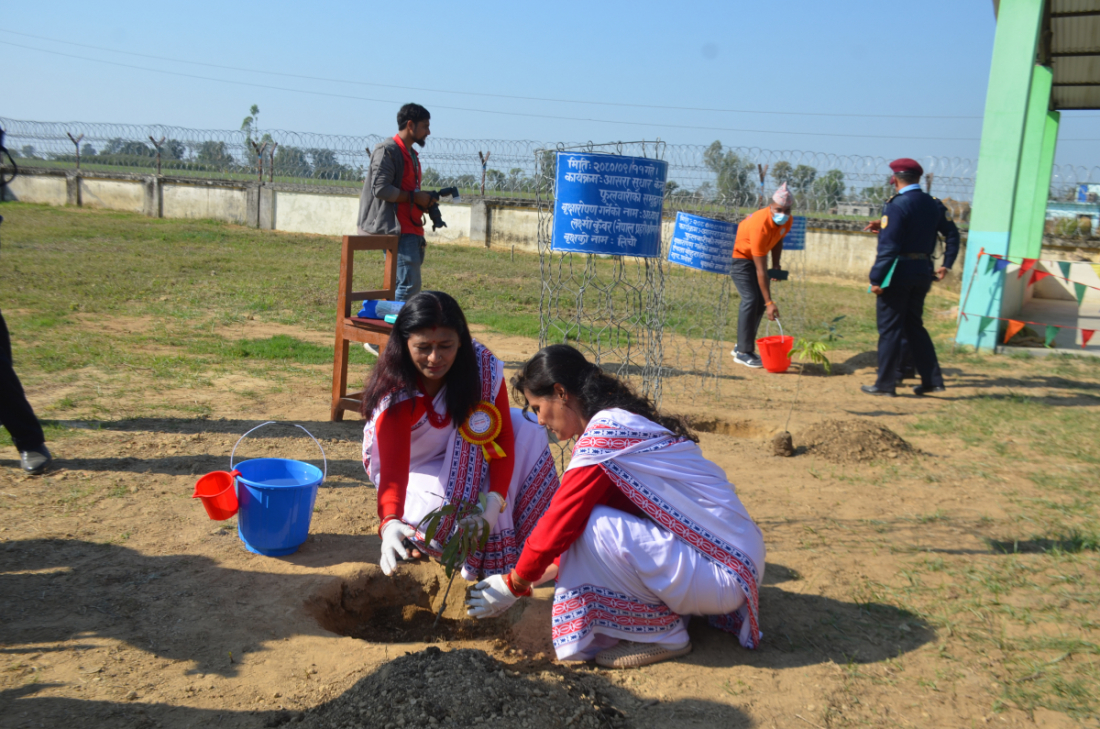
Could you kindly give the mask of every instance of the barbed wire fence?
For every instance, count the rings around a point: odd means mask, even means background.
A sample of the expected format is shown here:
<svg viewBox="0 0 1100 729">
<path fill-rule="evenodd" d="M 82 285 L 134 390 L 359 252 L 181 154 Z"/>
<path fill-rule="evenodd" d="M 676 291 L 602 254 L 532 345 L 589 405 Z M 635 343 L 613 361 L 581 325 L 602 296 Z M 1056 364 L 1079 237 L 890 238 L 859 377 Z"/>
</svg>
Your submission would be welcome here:
<svg viewBox="0 0 1100 729">
<path fill-rule="evenodd" d="M 370 149 L 389 135 L 337 135 L 279 130 L 205 130 L 163 125 L 25 121 L 0 117 L 9 149 L 21 167 L 74 169 L 78 164 L 82 170 L 235 179 L 256 179 L 262 165 L 264 181 L 357 188 L 368 166 Z M 826 225 L 831 218 L 860 217 L 887 197 L 888 159 L 882 157 L 726 146 L 717 141 L 709 145 L 662 145 L 669 172 L 664 210 L 666 215 L 679 210 L 731 221 L 758 207 L 765 194 L 785 181 L 795 194 L 797 210 Z M 530 203 L 535 200 L 538 177 L 535 151 L 555 146 L 535 141 L 451 139 L 431 136 L 421 154 L 426 188 L 458 186 L 464 195 L 481 196 L 482 168 L 479 153 L 491 152 L 491 166 L 485 170 L 484 197 Z M 967 222 L 977 162 L 969 158 L 927 157 L 921 159 L 932 194 L 953 203 L 956 220 Z M 1100 184 L 1100 166 L 1055 165 L 1050 199 L 1073 201 L 1079 184 Z M 762 191 L 757 174 L 758 165 L 768 168 Z"/>
</svg>

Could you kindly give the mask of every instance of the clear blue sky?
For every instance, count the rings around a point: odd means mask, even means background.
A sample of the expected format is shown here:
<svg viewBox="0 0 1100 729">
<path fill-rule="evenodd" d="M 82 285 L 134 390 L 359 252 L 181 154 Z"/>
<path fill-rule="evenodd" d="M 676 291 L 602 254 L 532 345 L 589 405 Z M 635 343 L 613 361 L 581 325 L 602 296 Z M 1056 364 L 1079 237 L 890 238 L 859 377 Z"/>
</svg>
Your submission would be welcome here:
<svg viewBox="0 0 1100 729">
<path fill-rule="evenodd" d="M 976 158 L 995 24 L 991 0 L 940 0 L 909 2 L 797 0 L 774 4 L 736 0 L 720 2 L 455 2 L 382 3 L 360 2 L 176 3 L 114 2 L 102 4 L 57 0 L 47 3 L 11 3 L 0 18 L 0 57 L 4 73 L 0 116 L 33 120 L 156 123 L 198 128 L 236 129 L 252 103 L 261 107 L 260 127 L 342 134 L 391 134 L 398 105 L 412 99 L 431 109 L 433 133 L 440 137 L 556 141 L 663 139 L 671 143 L 709 143 L 717 139 L 728 145 L 888 157 L 937 155 Z M 1066 112 L 1061 130 L 1057 162 L 1100 166 L 1100 140 L 1100 126 L 1100 112 Z M 127 55 L 98 48 L 277 73 L 271 75 Z M 329 96 L 268 88 L 263 85 L 335 95 Z M 233 83 L 166 74 L 160 71 L 219 79 Z M 355 82 L 307 80 L 289 74 Z M 473 94 L 537 97 L 550 101 Z"/>
</svg>

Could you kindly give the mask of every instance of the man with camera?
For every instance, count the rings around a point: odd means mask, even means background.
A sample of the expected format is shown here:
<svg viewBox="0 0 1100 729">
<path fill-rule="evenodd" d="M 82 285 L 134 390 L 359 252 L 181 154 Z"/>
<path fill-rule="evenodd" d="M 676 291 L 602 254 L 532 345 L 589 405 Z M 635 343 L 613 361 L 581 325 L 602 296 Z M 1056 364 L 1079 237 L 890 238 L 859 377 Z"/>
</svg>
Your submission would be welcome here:
<svg viewBox="0 0 1100 729">
<path fill-rule="evenodd" d="M 427 245 L 424 237 L 423 214 L 434 205 L 435 199 L 431 193 L 420 189 L 422 176 L 420 162 L 415 146 L 423 147 L 430 132 L 430 113 L 422 106 L 411 103 L 401 107 L 397 115 L 398 132 L 393 138 L 382 141 L 372 151 L 370 165 L 360 198 L 358 233 L 365 235 L 399 235 L 397 283 L 396 300 L 405 301 L 421 291 L 421 266 Z"/>
</svg>

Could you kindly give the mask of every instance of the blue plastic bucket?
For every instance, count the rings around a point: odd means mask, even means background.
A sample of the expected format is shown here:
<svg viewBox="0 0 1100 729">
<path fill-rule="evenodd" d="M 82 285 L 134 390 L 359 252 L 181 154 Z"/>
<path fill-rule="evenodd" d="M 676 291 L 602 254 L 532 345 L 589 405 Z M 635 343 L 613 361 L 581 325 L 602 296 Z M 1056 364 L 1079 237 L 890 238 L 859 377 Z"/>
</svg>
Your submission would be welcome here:
<svg viewBox="0 0 1100 729">
<path fill-rule="evenodd" d="M 264 458 L 248 460 L 233 466 L 231 454 L 231 468 L 237 469 L 238 521 L 239 537 L 249 551 L 266 556 L 282 556 L 294 553 L 307 538 L 319 485 L 323 482 L 327 474 L 327 458 L 324 472 L 311 464 L 284 458 Z"/>
</svg>

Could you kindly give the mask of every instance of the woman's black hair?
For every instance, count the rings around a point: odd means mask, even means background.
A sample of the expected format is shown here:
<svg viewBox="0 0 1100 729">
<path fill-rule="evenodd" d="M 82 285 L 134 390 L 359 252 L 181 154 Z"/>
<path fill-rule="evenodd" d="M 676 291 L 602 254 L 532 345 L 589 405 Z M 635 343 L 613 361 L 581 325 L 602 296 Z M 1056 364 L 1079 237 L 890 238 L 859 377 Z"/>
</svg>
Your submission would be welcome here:
<svg viewBox="0 0 1100 729">
<path fill-rule="evenodd" d="M 525 392 L 541 397 L 552 395 L 556 384 L 561 385 L 569 396 L 577 398 L 583 415 L 588 421 L 599 411 L 612 408 L 619 408 L 646 418 L 663 426 L 677 435 L 698 443 L 698 438 L 680 417 L 661 414 L 648 398 L 636 394 L 628 384 L 605 372 L 597 365 L 590 363 L 579 350 L 565 344 L 555 344 L 544 348 L 531 358 L 510 380 L 516 402 L 523 402 L 526 412 L 528 403 Z"/>
<path fill-rule="evenodd" d="M 388 342 L 366 383 L 363 395 L 361 413 L 369 419 L 381 401 L 389 394 L 403 391 L 411 397 L 418 389 L 419 372 L 413 363 L 408 347 L 409 336 L 419 330 L 444 327 L 454 330 L 459 338 L 459 346 L 453 365 L 445 376 L 447 411 L 454 425 L 461 425 L 481 399 L 481 385 L 472 339 L 466 319 L 458 303 L 447 293 L 425 290 L 408 300 L 398 313 Z"/>
</svg>

